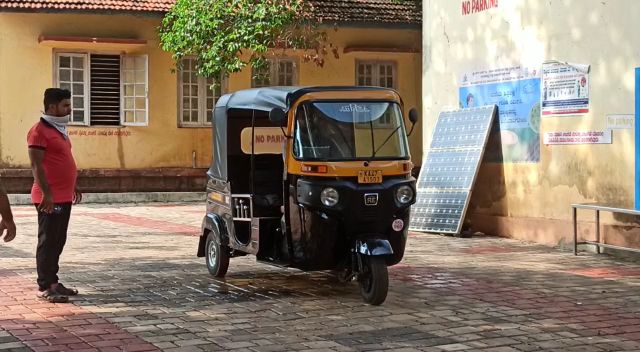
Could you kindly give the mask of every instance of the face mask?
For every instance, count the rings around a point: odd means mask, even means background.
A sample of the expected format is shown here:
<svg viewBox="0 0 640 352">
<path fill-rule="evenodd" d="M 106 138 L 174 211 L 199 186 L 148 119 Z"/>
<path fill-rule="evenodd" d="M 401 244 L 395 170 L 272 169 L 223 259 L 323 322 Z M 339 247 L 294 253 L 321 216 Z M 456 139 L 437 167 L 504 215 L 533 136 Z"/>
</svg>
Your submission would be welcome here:
<svg viewBox="0 0 640 352">
<path fill-rule="evenodd" d="M 46 114 L 42 116 L 45 120 L 53 124 L 65 125 L 69 123 L 70 119 L 70 115 L 62 116 L 58 116 L 46 115 Z"/>
<path fill-rule="evenodd" d="M 70 120 L 70 115 L 62 116 L 62 117 L 47 115 L 45 114 L 41 117 L 55 128 L 61 133 L 62 133 L 65 139 L 68 138 L 67 126 Z"/>
</svg>

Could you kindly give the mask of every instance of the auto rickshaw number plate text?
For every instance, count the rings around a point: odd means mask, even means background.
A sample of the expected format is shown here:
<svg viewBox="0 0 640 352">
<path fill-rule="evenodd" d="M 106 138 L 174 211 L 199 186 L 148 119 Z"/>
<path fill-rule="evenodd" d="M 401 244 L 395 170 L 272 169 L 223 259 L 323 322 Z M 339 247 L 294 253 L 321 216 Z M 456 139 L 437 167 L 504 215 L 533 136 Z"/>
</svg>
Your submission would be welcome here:
<svg viewBox="0 0 640 352">
<path fill-rule="evenodd" d="M 363 170 L 358 172 L 358 183 L 365 184 L 377 184 L 382 183 L 383 180 L 382 175 L 382 171 L 380 170 Z"/>
</svg>

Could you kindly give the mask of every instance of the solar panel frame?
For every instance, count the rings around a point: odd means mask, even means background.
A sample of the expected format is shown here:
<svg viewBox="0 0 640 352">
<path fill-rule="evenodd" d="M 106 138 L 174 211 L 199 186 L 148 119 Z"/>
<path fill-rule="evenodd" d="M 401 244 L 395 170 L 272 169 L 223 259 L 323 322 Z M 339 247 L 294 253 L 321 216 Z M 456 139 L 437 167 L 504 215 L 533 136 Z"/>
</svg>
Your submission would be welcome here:
<svg viewBox="0 0 640 352">
<path fill-rule="evenodd" d="M 412 208 L 410 231 L 456 234 L 460 233 L 488 139 L 497 111 L 497 106 L 492 105 L 475 108 L 441 112 L 433 132 L 430 148 L 424 158 L 417 184 L 416 204 Z"/>
</svg>

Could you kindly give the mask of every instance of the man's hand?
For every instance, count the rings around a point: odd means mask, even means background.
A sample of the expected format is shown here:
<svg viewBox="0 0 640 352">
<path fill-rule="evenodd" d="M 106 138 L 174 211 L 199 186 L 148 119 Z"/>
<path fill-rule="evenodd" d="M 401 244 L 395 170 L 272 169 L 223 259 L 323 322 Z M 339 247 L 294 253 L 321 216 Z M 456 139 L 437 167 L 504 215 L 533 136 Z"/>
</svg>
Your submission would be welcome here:
<svg viewBox="0 0 640 352">
<path fill-rule="evenodd" d="M 49 214 L 53 212 L 53 209 L 54 205 L 52 195 L 49 193 L 45 193 L 44 192 L 42 201 L 40 204 L 38 208 L 39 211 Z"/>
<path fill-rule="evenodd" d="M 4 237 L 4 242 L 11 242 L 16 236 L 16 226 L 13 220 L 14 219 L 5 219 L 3 218 L 0 222 L 0 237 Z"/>
<path fill-rule="evenodd" d="M 11 208 L 8 197 L 4 188 L 1 182 L 0 183 L 0 238 L 4 236 L 4 242 L 10 242 L 15 238 L 16 234 L 16 226 L 14 222 L 12 213 Z"/>
<path fill-rule="evenodd" d="M 79 188 L 76 188 L 74 192 L 73 200 L 73 204 L 77 204 L 81 203 L 83 196 L 82 192 L 77 189 Z"/>
</svg>

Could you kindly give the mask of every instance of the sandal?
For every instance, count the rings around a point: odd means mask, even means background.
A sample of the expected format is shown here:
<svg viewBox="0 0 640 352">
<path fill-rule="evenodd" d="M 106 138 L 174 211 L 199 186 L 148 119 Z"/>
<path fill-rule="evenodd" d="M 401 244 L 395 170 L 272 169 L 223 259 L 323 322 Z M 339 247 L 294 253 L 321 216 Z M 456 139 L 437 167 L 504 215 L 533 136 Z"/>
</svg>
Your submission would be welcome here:
<svg viewBox="0 0 640 352">
<path fill-rule="evenodd" d="M 60 294 L 59 292 L 50 289 L 46 289 L 48 290 L 42 291 L 39 295 L 38 293 L 38 298 L 39 298 L 46 301 L 50 303 L 66 303 L 70 302 L 68 296 Z"/>
<path fill-rule="evenodd" d="M 58 283 L 56 288 L 56 292 L 62 295 L 69 296 L 74 296 L 78 295 L 78 290 L 74 288 L 66 288 L 62 283 Z"/>
</svg>

